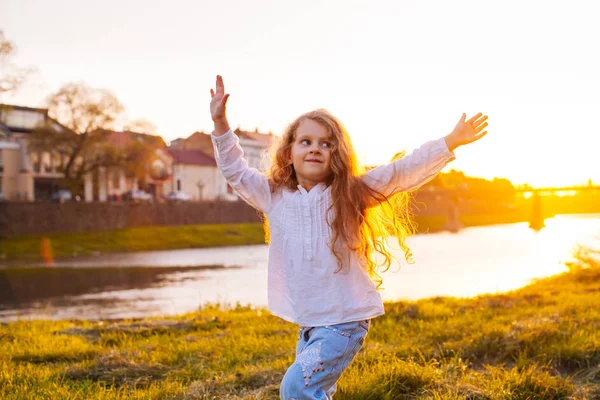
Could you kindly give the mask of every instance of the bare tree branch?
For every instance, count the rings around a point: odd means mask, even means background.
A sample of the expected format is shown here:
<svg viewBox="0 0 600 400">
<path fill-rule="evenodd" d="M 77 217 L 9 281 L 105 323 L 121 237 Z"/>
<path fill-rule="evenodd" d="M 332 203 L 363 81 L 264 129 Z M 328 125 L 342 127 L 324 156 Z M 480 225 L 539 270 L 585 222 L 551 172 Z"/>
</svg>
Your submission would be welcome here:
<svg viewBox="0 0 600 400">
<path fill-rule="evenodd" d="M 2 30 L 0 30 L 0 95 L 16 91 L 35 70 L 36 69 L 30 68 L 18 67 L 10 62 L 10 58 L 15 54 L 16 48 L 14 44 L 6 39 Z"/>
<path fill-rule="evenodd" d="M 118 166 L 125 168 L 128 173 L 144 178 L 147 166 L 155 155 L 156 138 L 146 137 L 147 141 L 130 140 L 138 137 L 133 133 L 128 133 L 126 137 L 129 141 L 118 147 L 111 138 L 115 124 L 124 112 L 124 108 L 113 94 L 106 90 L 92 88 L 83 83 L 69 83 L 47 98 L 49 116 L 71 130 L 68 131 L 57 129 L 51 123 L 38 129 L 30 135 L 30 148 L 34 151 L 60 151 L 68 157 L 64 169 L 65 177 L 71 181 L 80 181 L 86 173 L 93 172 L 101 166 L 106 167 Z M 143 121 L 144 125 L 138 121 L 126 125 L 130 127 L 141 126 L 151 127 L 151 122 Z"/>
</svg>

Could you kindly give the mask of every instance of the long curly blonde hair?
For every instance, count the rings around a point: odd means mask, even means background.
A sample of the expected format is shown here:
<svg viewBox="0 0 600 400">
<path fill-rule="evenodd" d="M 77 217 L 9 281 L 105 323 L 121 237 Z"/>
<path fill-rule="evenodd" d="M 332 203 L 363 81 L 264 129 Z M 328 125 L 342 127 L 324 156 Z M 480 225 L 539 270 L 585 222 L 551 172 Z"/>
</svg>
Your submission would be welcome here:
<svg viewBox="0 0 600 400">
<path fill-rule="evenodd" d="M 327 219 L 333 235 L 329 246 L 338 262 L 337 274 L 343 267 L 343 246 L 354 252 L 364 261 L 371 279 L 380 287 L 383 282 L 379 273 L 388 271 L 394 258 L 388 249 L 387 237 L 396 237 L 408 263 L 413 263 L 412 255 L 404 240 L 415 232 L 415 225 L 409 208 L 411 196 L 408 192 L 401 192 L 388 197 L 368 186 L 361 178 L 365 171 L 358 161 L 347 130 L 339 120 L 325 109 L 318 109 L 301 115 L 288 126 L 271 157 L 271 169 L 268 175 L 272 192 L 282 188 L 296 190 L 298 182 L 294 168 L 290 161 L 292 145 L 300 122 L 306 119 L 313 120 L 326 128 L 332 141 L 331 160 L 332 173 L 325 183 L 331 187 L 332 203 L 328 211 L 334 213 L 333 220 Z M 267 243 L 269 239 L 268 219 L 264 216 L 265 230 Z M 404 153 L 397 153 L 394 159 L 402 157 Z"/>
</svg>

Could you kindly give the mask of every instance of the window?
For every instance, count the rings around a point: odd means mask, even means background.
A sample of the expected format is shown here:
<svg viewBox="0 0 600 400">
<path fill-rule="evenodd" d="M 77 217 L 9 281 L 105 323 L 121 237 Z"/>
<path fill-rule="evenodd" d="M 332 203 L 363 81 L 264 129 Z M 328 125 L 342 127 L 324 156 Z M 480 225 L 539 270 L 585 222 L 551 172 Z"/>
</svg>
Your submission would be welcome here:
<svg viewBox="0 0 600 400">
<path fill-rule="evenodd" d="M 34 172 L 39 173 L 40 171 L 40 154 L 38 153 L 31 153 L 31 158 Z"/>
<path fill-rule="evenodd" d="M 49 153 L 42 153 L 42 157 L 44 170 L 45 173 L 51 173 L 52 171 L 51 158 L 51 154 Z"/>
<path fill-rule="evenodd" d="M 62 157 L 60 153 L 53 153 L 53 167 L 55 172 L 64 172 L 62 171 L 63 167 L 62 162 Z"/>
<path fill-rule="evenodd" d="M 120 174 L 116 172 L 112 174 L 112 185 L 113 189 L 118 190 L 120 190 Z"/>
</svg>

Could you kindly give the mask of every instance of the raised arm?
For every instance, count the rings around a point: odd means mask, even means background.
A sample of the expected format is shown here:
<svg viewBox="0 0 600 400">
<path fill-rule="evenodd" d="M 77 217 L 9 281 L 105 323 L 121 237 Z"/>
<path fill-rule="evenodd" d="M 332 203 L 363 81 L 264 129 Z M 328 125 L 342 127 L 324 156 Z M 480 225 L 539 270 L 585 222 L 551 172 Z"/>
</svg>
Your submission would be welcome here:
<svg viewBox="0 0 600 400">
<path fill-rule="evenodd" d="M 230 94 L 225 94 L 223 81 L 221 76 L 217 76 L 216 85 L 216 91 L 211 88 L 211 114 L 214 124 L 214 130 L 211 136 L 213 143 L 215 158 L 218 167 L 225 179 L 240 196 L 249 204 L 260 211 L 267 213 L 271 206 L 271 192 L 267 177 L 255 168 L 250 168 L 243 156 L 243 151 L 239 143 L 239 138 L 232 132 L 226 117 L 226 104 Z"/>
<path fill-rule="evenodd" d="M 444 139 L 442 138 L 437 140 L 428 142 L 424 144 L 409 155 L 385 165 L 380 166 L 369 171 L 363 175 L 363 181 L 369 186 L 386 196 L 390 196 L 398 192 L 415 190 L 435 177 L 445 166 L 449 162 L 455 159 L 454 153 L 449 150 Z"/>
<path fill-rule="evenodd" d="M 364 182 L 372 188 L 389 197 L 398 192 L 415 190 L 431 180 L 444 168 L 446 164 L 455 159 L 453 150 L 459 146 L 474 142 L 487 134 L 483 129 L 488 126 L 487 117 L 479 113 L 467 121 L 464 113 L 453 131 L 443 138 L 433 141 L 427 142 L 408 156 L 368 171 L 363 177 Z"/>
</svg>

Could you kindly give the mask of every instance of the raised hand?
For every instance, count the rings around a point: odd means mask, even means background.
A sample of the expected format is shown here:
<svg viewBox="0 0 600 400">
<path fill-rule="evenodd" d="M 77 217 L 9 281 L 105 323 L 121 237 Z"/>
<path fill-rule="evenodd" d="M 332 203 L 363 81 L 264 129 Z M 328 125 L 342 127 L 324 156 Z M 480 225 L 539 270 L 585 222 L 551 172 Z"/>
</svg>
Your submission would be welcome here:
<svg viewBox="0 0 600 400">
<path fill-rule="evenodd" d="M 210 106 L 211 116 L 214 122 L 215 121 L 226 118 L 226 104 L 230 94 L 225 94 L 224 85 L 222 77 L 219 74 L 216 78 L 216 91 L 211 88 L 210 92 L 211 94 L 211 101 Z"/>
<path fill-rule="evenodd" d="M 452 132 L 445 137 L 449 149 L 452 150 L 458 146 L 474 142 L 480 139 L 488 133 L 482 130 L 489 125 L 486 121 L 488 117 L 486 116 L 482 116 L 482 113 L 478 113 L 467 121 L 466 121 L 466 115 L 464 112 L 461 118 Z"/>
</svg>

